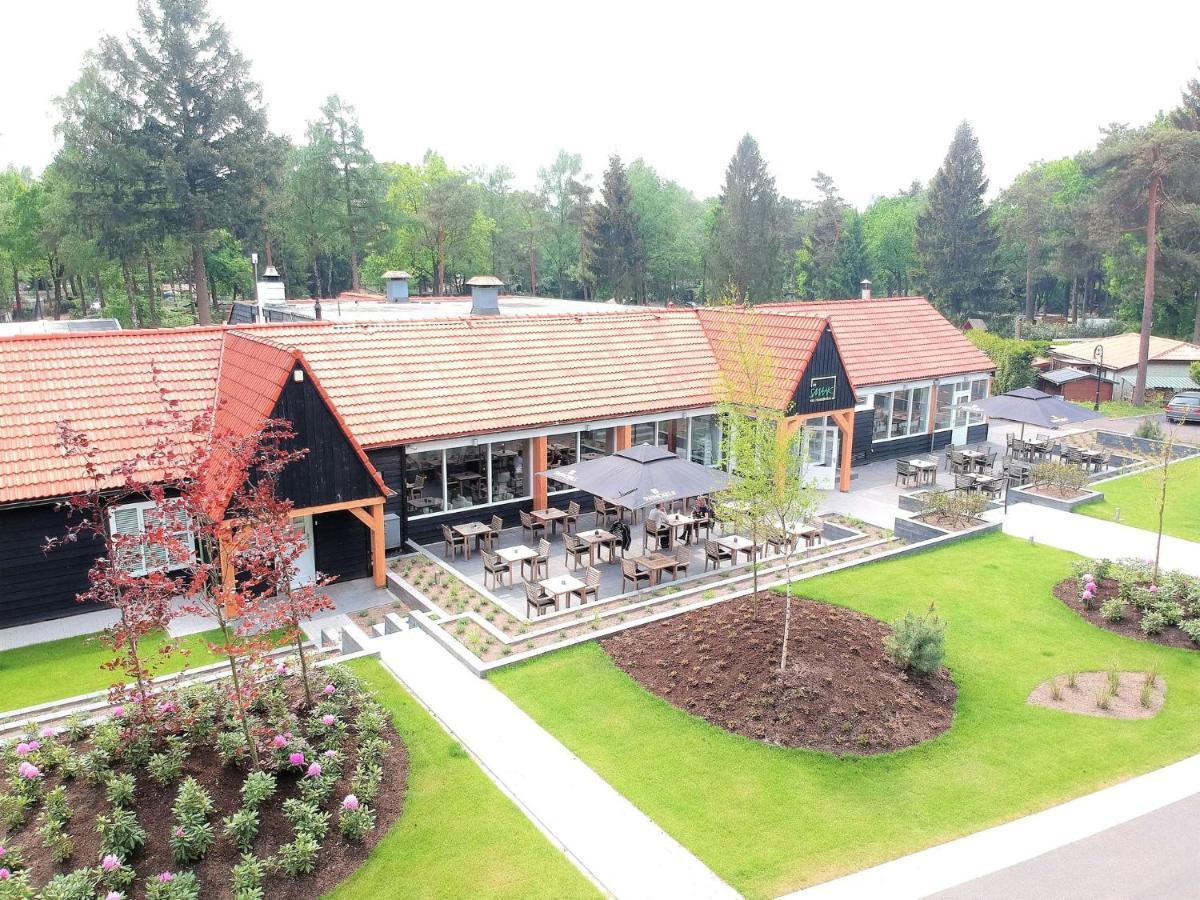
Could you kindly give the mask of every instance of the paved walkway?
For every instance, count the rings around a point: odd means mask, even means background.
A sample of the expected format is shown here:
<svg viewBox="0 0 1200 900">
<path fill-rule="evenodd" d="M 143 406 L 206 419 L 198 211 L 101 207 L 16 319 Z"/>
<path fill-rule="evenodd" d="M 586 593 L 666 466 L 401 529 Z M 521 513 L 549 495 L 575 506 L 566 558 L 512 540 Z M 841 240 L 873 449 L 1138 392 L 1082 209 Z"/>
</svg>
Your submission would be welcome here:
<svg viewBox="0 0 1200 900">
<path fill-rule="evenodd" d="M 1065 847 L 935 895 L 938 900 L 1063 900 L 1070 897 L 1091 900 L 1180 900 L 1200 896 L 1200 793 Z"/>
<path fill-rule="evenodd" d="M 947 890 L 950 897 L 988 897 L 1023 898 L 1053 896 L 1058 900 L 1090 900 L 1094 896 L 1081 885 L 1053 894 L 995 893 L 950 890 L 1046 854 L 1052 868 L 1056 857 L 1063 870 L 1074 864 L 1080 851 L 1073 848 L 1061 856 L 1060 849 L 1131 822 L 1137 834 L 1136 819 L 1200 793 L 1200 756 L 1196 756 L 1038 813 L 789 895 L 785 900 L 858 900 L 869 897 L 886 897 L 892 900 L 923 898 Z M 1133 885 L 1152 875 L 1153 865 L 1148 856 L 1144 865 L 1140 860 L 1127 874 Z M 1152 841 L 1159 825 L 1151 822 L 1146 833 Z M 1188 829 L 1193 838 L 1198 833 L 1194 819 Z M 1021 875 L 1012 873 L 1014 887 Z M 1109 837 L 1094 844 L 1101 847 Z M 1160 894 L 1165 900 L 1174 895 Z"/>
<path fill-rule="evenodd" d="M 1006 515 L 1002 509 L 985 513 L 986 518 L 1002 521 L 1004 533 L 1091 557 L 1154 559 L 1156 533 L 1116 523 L 1027 503 L 1010 505 Z M 1181 570 L 1200 577 L 1200 544 L 1164 535 L 1160 560 L 1161 568 Z"/>
<path fill-rule="evenodd" d="M 487 681 L 476 677 L 424 632 L 415 629 L 376 640 L 384 664 L 444 724 L 533 822 L 605 891 L 622 900 L 638 898 L 734 898 L 739 895 L 615 790 Z"/>
</svg>

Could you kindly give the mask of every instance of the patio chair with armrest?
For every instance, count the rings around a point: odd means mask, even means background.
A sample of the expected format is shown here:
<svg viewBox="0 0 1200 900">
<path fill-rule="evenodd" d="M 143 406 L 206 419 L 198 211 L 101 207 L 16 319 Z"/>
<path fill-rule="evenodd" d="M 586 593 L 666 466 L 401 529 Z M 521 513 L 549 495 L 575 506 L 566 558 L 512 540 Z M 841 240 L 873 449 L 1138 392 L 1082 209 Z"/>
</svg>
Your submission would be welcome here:
<svg viewBox="0 0 1200 900">
<path fill-rule="evenodd" d="M 501 560 L 493 553 L 486 549 L 481 549 L 481 556 L 483 560 L 484 576 L 484 586 L 487 587 L 487 582 L 490 575 L 494 587 L 503 584 L 503 577 L 506 573 L 509 577 L 509 584 L 512 585 L 512 572 L 510 564 Z"/>
<path fill-rule="evenodd" d="M 955 491 L 964 491 L 969 492 L 975 490 L 976 486 L 976 481 L 970 474 L 956 474 L 954 479 L 955 483 Z"/>
<path fill-rule="evenodd" d="M 969 474 L 972 467 L 968 458 L 960 451 L 950 450 L 947 455 L 949 470 L 957 476 Z"/>
<path fill-rule="evenodd" d="M 412 483 L 406 483 L 407 493 L 407 499 L 420 499 L 426 482 L 426 477 L 422 474 L 418 474 Z"/>
<path fill-rule="evenodd" d="M 614 524 L 618 519 L 618 513 L 615 507 L 611 505 L 601 497 L 598 496 L 594 498 L 594 510 L 596 518 L 596 528 L 606 529 L 610 519 Z"/>
<path fill-rule="evenodd" d="M 600 571 L 594 567 L 589 566 L 586 571 L 584 579 L 584 586 L 571 592 L 572 596 L 578 597 L 581 605 L 585 604 L 590 596 L 599 602 L 599 590 L 601 583 L 602 576 Z"/>
<path fill-rule="evenodd" d="M 732 561 L 732 550 L 716 543 L 714 540 L 709 539 L 704 541 L 705 557 L 705 571 L 707 571 L 711 562 L 714 569 L 719 569 L 722 561 Z"/>
<path fill-rule="evenodd" d="M 906 486 L 910 483 L 915 485 L 919 482 L 920 476 L 920 471 L 909 462 L 904 460 L 896 460 L 896 476 L 895 483 L 899 485 L 902 481 Z"/>
<path fill-rule="evenodd" d="M 448 525 L 443 524 L 442 527 L 444 543 L 444 557 L 453 560 L 459 551 L 465 556 L 467 552 L 467 538 L 451 529 Z"/>
<path fill-rule="evenodd" d="M 772 531 L 767 534 L 764 543 L 765 549 L 769 552 L 772 550 L 777 553 L 782 554 L 789 552 L 792 544 L 792 537 L 784 532 Z"/>
<path fill-rule="evenodd" d="M 556 598 L 547 594 L 539 584 L 527 581 L 525 588 L 527 603 L 527 616 L 531 608 L 536 610 L 539 615 L 543 614 L 545 610 L 552 607 L 557 611 L 558 607 Z"/>
<path fill-rule="evenodd" d="M 999 499 L 1004 489 L 1006 482 L 1004 477 L 996 476 L 976 481 L 976 489 L 980 491 L 989 499 Z"/>
<path fill-rule="evenodd" d="M 522 510 L 519 514 L 522 530 L 523 539 L 525 532 L 529 532 L 531 540 L 539 532 L 544 534 L 546 529 L 545 522 L 533 520 L 529 512 Z"/>
<path fill-rule="evenodd" d="M 549 573 L 548 569 L 551 546 L 550 542 L 544 538 L 539 541 L 538 548 L 538 555 L 530 560 L 534 579 L 535 581 L 540 573 L 544 573 L 545 577 L 549 578 Z"/>
<path fill-rule="evenodd" d="M 494 550 L 496 543 L 500 540 L 503 529 L 503 521 L 501 517 L 497 515 L 493 515 L 491 519 L 490 530 L 480 535 L 480 543 Z"/>
<path fill-rule="evenodd" d="M 563 539 L 564 543 L 564 561 L 573 570 L 577 569 L 581 559 L 590 559 L 591 551 L 588 545 L 575 535 L 564 533 Z"/>
<path fill-rule="evenodd" d="M 651 577 L 649 572 L 641 569 L 634 558 L 623 558 L 621 563 L 622 575 L 622 592 L 624 592 L 626 582 L 631 582 L 635 591 L 643 581 L 648 585 Z"/>
<path fill-rule="evenodd" d="M 661 548 L 662 544 L 662 537 L 668 533 L 669 526 L 658 527 L 651 520 L 646 519 L 644 523 L 643 550 L 657 550 Z"/>
<path fill-rule="evenodd" d="M 690 549 L 686 546 L 680 545 L 675 547 L 674 552 L 676 563 L 673 572 L 673 578 L 678 579 L 681 574 L 686 577 L 691 560 Z"/>
<path fill-rule="evenodd" d="M 977 474 L 986 474 L 992 472 L 997 460 L 997 452 L 993 450 L 988 452 L 986 457 L 981 460 L 976 460 L 975 465 Z"/>
<path fill-rule="evenodd" d="M 564 534 L 577 529 L 581 510 L 580 504 L 575 501 L 569 501 L 567 513 L 561 520 Z"/>
</svg>

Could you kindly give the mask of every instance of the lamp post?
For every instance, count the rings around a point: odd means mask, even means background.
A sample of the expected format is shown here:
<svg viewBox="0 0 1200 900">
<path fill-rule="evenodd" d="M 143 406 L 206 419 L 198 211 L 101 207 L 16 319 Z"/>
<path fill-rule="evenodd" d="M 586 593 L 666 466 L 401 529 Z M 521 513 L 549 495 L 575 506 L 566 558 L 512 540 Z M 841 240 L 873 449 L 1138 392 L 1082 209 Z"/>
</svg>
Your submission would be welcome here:
<svg viewBox="0 0 1200 900">
<path fill-rule="evenodd" d="M 1096 381 L 1096 390 L 1093 408 L 1097 413 L 1100 409 L 1100 398 L 1103 369 L 1104 349 L 1103 345 L 1097 345 L 1094 350 L 1093 355 L 1093 359 L 1098 361 L 1098 365 Z"/>
</svg>

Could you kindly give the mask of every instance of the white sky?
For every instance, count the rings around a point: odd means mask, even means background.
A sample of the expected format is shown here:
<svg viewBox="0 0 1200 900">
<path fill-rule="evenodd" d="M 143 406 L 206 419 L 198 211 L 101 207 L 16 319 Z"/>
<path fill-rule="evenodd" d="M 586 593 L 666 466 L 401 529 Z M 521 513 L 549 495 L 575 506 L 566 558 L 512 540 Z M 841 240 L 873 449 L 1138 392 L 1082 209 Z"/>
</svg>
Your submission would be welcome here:
<svg viewBox="0 0 1200 900">
<path fill-rule="evenodd" d="M 934 174 L 958 121 L 966 117 L 977 130 L 994 193 L 1033 160 L 1067 155 L 1094 144 L 1099 127 L 1112 121 L 1141 122 L 1177 104 L 1182 86 L 1200 65 L 1200 1 L 1118 3 L 1015 0 L 857 3 L 738 0 L 721 3 L 609 0 L 602 2 L 327 0 L 209 0 L 262 82 L 272 127 L 298 138 L 326 95 L 337 92 L 356 106 L 370 147 L 379 159 L 414 160 L 433 147 L 453 165 L 509 166 L 526 186 L 561 147 L 581 153 L 594 184 L 612 151 L 628 161 L 640 157 L 703 197 L 718 192 L 725 166 L 742 132 L 755 134 L 784 194 L 811 197 L 810 179 L 818 168 L 831 173 L 845 198 L 859 205 Z M 7 5 L 0 86 L 0 164 L 43 168 L 56 150 L 54 99 L 75 79 L 83 53 L 104 33 L 126 33 L 135 23 L 135 0 L 42 0 Z"/>
</svg>

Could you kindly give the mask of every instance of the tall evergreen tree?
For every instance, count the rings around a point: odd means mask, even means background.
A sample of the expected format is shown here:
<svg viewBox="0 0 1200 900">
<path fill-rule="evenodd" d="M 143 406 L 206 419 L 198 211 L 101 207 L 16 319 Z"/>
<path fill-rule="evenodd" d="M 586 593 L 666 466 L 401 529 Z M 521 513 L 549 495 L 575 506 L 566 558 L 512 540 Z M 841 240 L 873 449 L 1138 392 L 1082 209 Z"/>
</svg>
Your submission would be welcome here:
<svg viewBox="0 0 1200 900">
<path fill-rule="evenodd" d="M 1200 131 L 1200 79 L 1193 78 L 1188 83 L 1182 93 L 1182 101 L 1180 107 L 1171 113 L 1172 123 L 1179 128 L 1192 131 Z"/>
<path fill-rule="evenodd" d="M 255 190 L 267 141 L 267 122 L 258 84 L 251 80 L 248 61 L 232 46 L 225 25 L 211 18 L 205 0 L 139 0 L 140 33 L 129 36 L 127 43 L 110 36 L 101 40 L 100 75 L 118 110 L 112 132 L 123 143 L 137 145 L 161 175 L 166 201 L 159 212 L 171 232 L 185 237 L 190 244 L 198 321 L 203 325 L 212 322 L 205 264 L 205 241 L 211 229 L 231 224 Z"/>
<path fill-rule="evenodd" d="M 930 183 L 927 206 L 917 221 L 916 246 L 931 299 L 945 312 L 957 317 L 966 313 L 985 309 L 993 302 L 997 288 L 996 252 L 997 242 L 984 199 L 988 184 L 978 143 L 969 124 L 964 121 L 958 127 L 944 161 Z"/>
<path fill-rule="evenodd" d="M 335 94 L 328 97 L 321 110 L 321 117 L 315 126 L 326 134 L 329 153 L 328 162 L 338 177 L 331 183 L 335 190 L 349 254 L 352 290 L 361 291 L 360 261 L 363 247 L 378 228 L 381 218 L 383 183 L 380 171 L 373 156 L 365 147 L 363 133 L 354 108 Z"/>
<path fill-rule="evenodd" d="M 747 133 L 741 140 L 728 166 L 714 226 L 710 258 L 715 277 L 710 279 L 717 295 L 730 286 L 736 301 L 767 299 L 777 288 L 775 276 L 777 271 L 780 240 L 779 227 L 780 198 L 755 138 Z"/>
<path fill-rule="evenodd" d="M 619 156 L 614 153 L 604 174 L 600 201 L 595 205 L 588 223 L 589 242 L 592 248 L 592 264 L 595 280 L 610 289 L 614 298 L 618 301 L 635 298 L 635 281 L 639 266 L 639 249 L 637 243 L 637 226 L 632 204 L 632 193 L 627 172 Z"/>
</svg>

